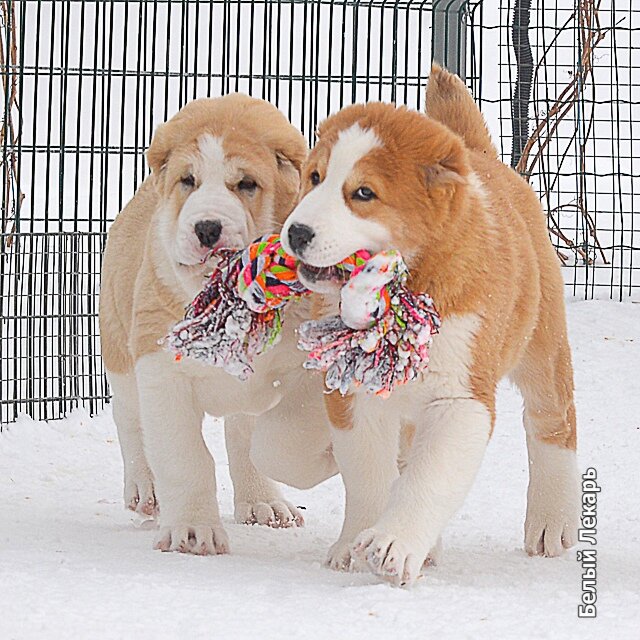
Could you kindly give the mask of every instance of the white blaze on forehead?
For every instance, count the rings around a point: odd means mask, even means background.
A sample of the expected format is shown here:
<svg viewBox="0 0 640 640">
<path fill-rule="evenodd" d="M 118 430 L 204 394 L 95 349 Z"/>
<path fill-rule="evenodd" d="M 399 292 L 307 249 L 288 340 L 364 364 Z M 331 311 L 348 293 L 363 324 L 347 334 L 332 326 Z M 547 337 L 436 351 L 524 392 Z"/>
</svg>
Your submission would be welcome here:
<svg viewBox="0 0 640 640">
<path fill-rule="evenodd" d="M 202 182 L 219 180 L 224 181 L 225 173 L 225 156 L 222 138 L 214 136 L 210 134 L 204 134 L 198 140 L 198 149 L 199 153 L 198 161 Z"/>
<path fill-rule="evenodd" d="M 286 221 L 282 231 L 283 245 L 288 252 L 293 252 L 288 243 L 288 230 L 293 223 L 308 225 L 314 231 L 314 238 L 304 252 L 303 260 L 309 264 L 319 267 L 332 266 L 357 250 L 363 248 L 376 252 L 389 247 L 390 231 L 379 223 L 356 216 L 345 201 L 344 186 L 358 162 L 374 149 L 383 146 L 381 141 L 373 129 L 364 129 L 358 123 L 340 132 L 331 152 L 324 180 L 304 197 Z"/>
<path fill-rule="evenodd" d="M 263 195 L 261 202 L 261 209 L 255 219 L 234 190 L 234 186 L 240 178 L 245 167 L 250 167 L 256 163 L 251 161 L 251 148 L 247 156 L 241 156 L 234 154 L 227 156 L 224 147 L 224 138 L 210 134 L 203 134 L 198 140 L 198 149 L 197 172 L 200 179 L 200 187 L 190 198 L 214 209 L 227 230 L 226 238 L 232 247 L 240 247 L 254 237 L 273 230 L 275 224 L 273 216 L 273 198 L 271 194 Z M 233 131 L 228 135 L 233 140 Z"/>
<path fill-rule="evenodd" d="M 349 128 L 340 132 L 336 144 L 332 148 L 324 184 L 328 186 L 339 185 L 340 190 L 352 171 L 357 162 L 375 148 L 383 145 L 373 129 L 364 129 L 358 124 L 354 124 Z"/>
</svg>

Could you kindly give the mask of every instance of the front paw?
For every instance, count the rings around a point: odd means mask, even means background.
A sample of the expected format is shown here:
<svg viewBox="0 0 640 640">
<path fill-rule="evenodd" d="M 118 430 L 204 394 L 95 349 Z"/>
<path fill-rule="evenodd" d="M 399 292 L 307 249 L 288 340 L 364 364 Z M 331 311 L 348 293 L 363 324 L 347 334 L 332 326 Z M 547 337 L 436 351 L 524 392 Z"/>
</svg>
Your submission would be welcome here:
<svg viewBox="0 0 640 640">
<path fill-rule="evenodd" d="M 535 477 L 529 487 L 524 542 L 525 550 L 531 556 L 535 555 L 554 557 L 561 555 L 564 551 L 577 543 L 578 531 L 580 524 L 580 489 L 577 476 L 570 468 L 565 474 L 554 478 L 555 484 L 544 478 Z"/>
<path fill-rule="evenodd" d="M 177 524 L 169 526 L 161 526 L 154 543 L 154 548 L 163 551 L 177 551 L 183 553 L 190 553 L 198 555 L 217 555 L 229 553 L 230 549 L 229 541 L 226 532 L 221 524 L 213 525 L 195 525 Z"/>
<path fill-rule="evenodd" d="M 124 492 L 124 502 L 126 508 L 137 513 L 142 516 L 156 518 L 159 513 L 159 507 L 155 494 L 152 474 L 146 465 L 144 467 L 130 470 L 125 473 Z"/>
<path fill-rule="evenodd" d="M 281 498 L 275 500 L 248 502 L 242 501 L 237 503 L 235 507 L 235 522 L 242 524 L 247 524 L 251 525 L 255 524 L 278 528 L 300 527 L 304 525 L 304 519 L 300 510 L 291 503 Z"/>
<path fill-rule="evenodd" d="M 532 508 L 528 510 L 525 526 L 525 536 L 524 541 L 525 551 L 531 556 L 537 555 L 549 557 L 556 557 L 576 544 L 579 525 L 579 514 L 574 505 L 566 505 L 566 507 L 545 511 L 541 509 Z"/>
<path fill-rule="evenodd" d="M 332 545 L 329 551 L 324 565 L 335 571 L 350 571 L 352 567 L 351 545 L 349 540 L 340 539 Z"/>
<path fill-rule="evenodd" d="M 372 528 L 360 533 L 356 538 L 351 548 L 352 555 L 365 565 L 370 571 L 397 586 L 411 586 L 419 576 L 427 554 L 424 550 L 400 536 Z"/>
<path fill-rule="evenodd" d="M 366 564 L 361 562 L 359 558 L 353 556 L 351 552 L 351 539 L 347 538 L 340 538 L 337 542 L 332 545 L 327 555 L 325 562 L 326 567 L 335 571 L 348 572 L 364 572 L 368 570 Z"/>
</svg>

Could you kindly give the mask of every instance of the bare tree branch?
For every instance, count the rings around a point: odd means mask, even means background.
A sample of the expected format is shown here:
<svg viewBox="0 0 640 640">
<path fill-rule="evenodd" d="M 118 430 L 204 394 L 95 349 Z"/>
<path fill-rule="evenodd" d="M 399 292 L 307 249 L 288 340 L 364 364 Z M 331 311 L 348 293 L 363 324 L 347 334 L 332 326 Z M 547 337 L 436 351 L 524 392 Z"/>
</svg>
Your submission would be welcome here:
<svg viewBox="0 0 640 640">
<path fill-rule="evenodd" d="M 584 135 L 578 136 L 585 122 L 577 118 L 573 132 L 559 156 L 559 163 L 554 169 L 556 176 L 549 185 L 545 163 L 545 152 L 551 143 L 558 140 L 556 134 L 559 127 L 573 111 L 582 99 L 586 86 L 594 87 L 593 74 L 594 51 L 612 28 L 602 28 L 599 19 L 600 0 L 578 0 L 574 11 L 560 28 L 550 43 L 546 46 L 534 72 L 534 86 L 538 85 L 538 78 L 545 65 L 547 57 L 561 34 L 577 20 L 580 57 L 575 72 L 566 86 L 562 90 L 546 113 L 542 115 L 535 109 L 535 127 L 523 149 L 516 170 L 528 180 L 536 170 L 543 174 L 544 192 L 540 195 L 543 200 L 547 198 L 557 182 L 557 177 L 577 137 L 578 141 L 579 183 L 576 201 L 558 206 L 548 212 L 550 233 L 558 238 L 585 263 L 591 263 L 592 259 L 584 248 L 571 241 L 561 230 L 558 218 L 554 214 L 573 207 L 582 217 L 587 230 L 604 263 L 609 264 L 597 235 L 596 225 L 586 205 L 584 196 L 587 191 L 586 178 L 586 146 L 593 132 L 594 114 L 590 113 Z M 558 250 L 559 257 L 565 264 L 568 258 Z"/>
<path fill-rule="evenodd" d="M 10 4 L 3 0 L 0 4 L 0 19 L 2 23 L 0 31 L 0 71 L 2 78 L 3 101 L 5 105 L 5 111 L 0 132 L 0 145 L 8 151 L 2 158 L 0 166 L 5 165 L 3 172 L 5 179 L 2 186 L 4 206 L 1 219 L 0 232 L 11 234 L 15 231 L 21 205 L 25 195 L 19 190 L 19 180 L 17 162 L 17 156 L 14 150 L 18 140 L 14 124 L 14 111 L 20 118 L 20 108 L 18 102 L 17 76 L 15 72 L 18 57 L 17 48 L 17 38 L 15 8 L 15 3 Z M 9 235 L 6 240 L 6 245 L 11 246 L 13 236 Z M 8 61 L 4 56 L 8 52 Z"/>
</svg>

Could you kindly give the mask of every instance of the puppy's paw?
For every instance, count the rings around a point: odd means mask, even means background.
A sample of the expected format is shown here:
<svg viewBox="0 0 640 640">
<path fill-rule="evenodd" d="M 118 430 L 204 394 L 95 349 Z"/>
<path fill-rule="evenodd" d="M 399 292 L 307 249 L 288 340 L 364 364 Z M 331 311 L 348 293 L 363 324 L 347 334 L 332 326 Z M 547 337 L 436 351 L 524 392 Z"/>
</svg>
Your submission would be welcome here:
<svg viewBox="0 0 640 640">
<path fill-rule="evenodd" d="M 436 566 L 441 564 L 444 553 L 443 548 L 442 539 L 443 538 L 439 537 L 436 543 L 429 552 L 423 564 L 423 568 L 427 568 L 431 566 Z"/>
<path fill-rule="evenodd" d="M 351 545 L 349 540 L 340 539 L 332 545 L 329 551 L 325 562 L 325 566 L 333 570 L 346 572 L 352 570 L 353 566 L 352 567 Z"/>
<path fill-rule="evenodd" d="M 352 555 L 366 565 L 370 571 L 396 586 L 411 586 L 419 576 L 427 554 L 399 536 L 372 528 L 360 533 L 356 538 L 351 548 Z"/>
<path fill-rule="evenodd" d="M 229 553 L 230 549 L 229 541 L 226 532 L 221 524 L 215 525 L 188 525 L 179 524 L 171 526 L 161 526 L 154 543 L 154 548 L 163 551 L 177 551 L 183 553 L 191 553 L 197 555 L 217 555 Z"/>
<path fill-rule="evenodd" d="M 527 554 L 553 557 L 561 555 L 565 550 L 576 544 L 580 519 L 581 497 L 580 479 L 574 451 L 543 442 L 534 438 L 528 438 L 530 479 L 527 494 L 527 512 L 525 524 L 524 546 Z"/>
<path fill-rule="evenodd" d="M 555 557 L 561 555 L 564 551 L 577 543 L 577 535 L 579 524 L 579 514 L 564 510 L 554 512 L 545 512 L 540 510 L 530 509 L 525 524 L 525 533 L 524 542 L 525 550 L 530 556 L 537 555 L 549 557 Z"/>
<path fill-rule="evenodd" d="M 559 556 L 567 549 L 576 545 L 580 520 L 580 508 L 581 502 L 578 475 L 570 465 L 561 473 L 556 472 L 553 483 L 546 478 L 533 478 L 529 488 L 524 540 L 525 551 L 530 555 L 553 557 Z"/>
<path fill-rule="evenodd" d="M 300 510 L 291 503 L 281 498 L 269 501 L 243 502 L 238 502 L 235 507 L 235 522 L 242 524 L 247 524 L 251 525 L 255 524 L 278 528 L 301 527 L 304 525 L 304 519 Z"/>
<path fill-rule="evenodd" d="M 125 507 L 130 510 L 135 512 L 144 517 L 156 518 L 159 513 L 159 507 L 155 494 L 153 481 L 151 473 L 147 467 L 125 473 L 124 499 Z"/>
</svg>

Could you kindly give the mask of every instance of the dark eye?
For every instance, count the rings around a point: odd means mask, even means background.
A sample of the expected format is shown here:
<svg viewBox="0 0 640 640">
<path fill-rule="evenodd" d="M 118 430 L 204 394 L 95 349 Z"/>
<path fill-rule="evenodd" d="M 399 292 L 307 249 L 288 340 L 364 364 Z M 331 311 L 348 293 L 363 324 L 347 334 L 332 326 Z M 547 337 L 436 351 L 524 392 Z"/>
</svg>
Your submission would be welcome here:
<svg viewBox="0 0 640 640">
<path fill-rule="evenodd" d="M 180 181 L 183 186 L 191 188 L 195 186 L 195 179 L 193 175 L 189 174 L 183 177 L 182 177 Z"/>
<path fill-rule="evenodd" d="M 256 189 L 257 183 L 253 179 L 244 177 L 237 185 L 237 188 L 242 191 L 252 191 Z"/>
<path fill-rule="evenodd" d="M 369 188 L 364 186 L 359 188 L 353 192 L 352 197 L 357 200 L 364 201 L 370 201 L 376 197 L 375 193 Z"/>
<path fill-rule="evenodd" d="M 320 182 L 320 176 L 318 172 L 319 171 L 314 171 L 310 174 L 310 179 L 311 183 L 315 186 L 319 184 Z"/>
</svg>

